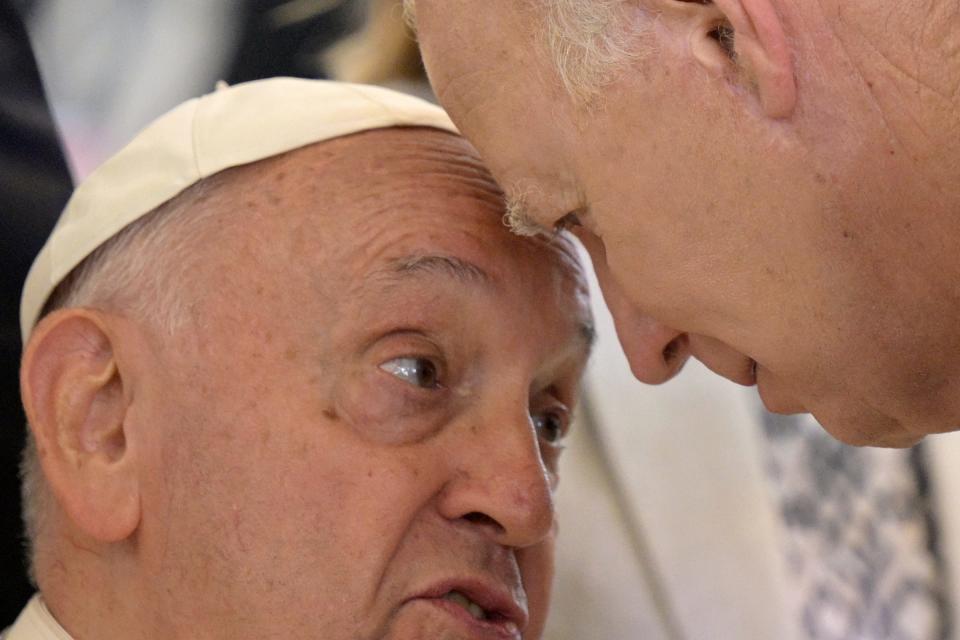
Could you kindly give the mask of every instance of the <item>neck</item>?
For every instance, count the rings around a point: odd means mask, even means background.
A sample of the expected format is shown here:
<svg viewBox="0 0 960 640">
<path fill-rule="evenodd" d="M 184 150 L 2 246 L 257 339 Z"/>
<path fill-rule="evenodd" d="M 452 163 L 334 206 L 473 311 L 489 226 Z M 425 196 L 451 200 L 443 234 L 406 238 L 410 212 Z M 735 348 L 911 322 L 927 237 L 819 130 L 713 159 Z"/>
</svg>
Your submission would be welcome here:
<svg viewBox="0 0 960 640">
<path fill-rule="evenodd" d="M 56 540 L 37 548 L 36 565 L 37 581 L 45 603 L 55 620 L 74 638 L 95 638 L 118 637 L 139 640 L 160 636 L 150 634 L 148 630 L 151 619 L 149 603 L 138 583 L 132 576 L 136 575 L 130 562 L 134 556 L 129 542 L 109 544 L 96 543 L 74 531 L 62 531 Z"/>
</svg>

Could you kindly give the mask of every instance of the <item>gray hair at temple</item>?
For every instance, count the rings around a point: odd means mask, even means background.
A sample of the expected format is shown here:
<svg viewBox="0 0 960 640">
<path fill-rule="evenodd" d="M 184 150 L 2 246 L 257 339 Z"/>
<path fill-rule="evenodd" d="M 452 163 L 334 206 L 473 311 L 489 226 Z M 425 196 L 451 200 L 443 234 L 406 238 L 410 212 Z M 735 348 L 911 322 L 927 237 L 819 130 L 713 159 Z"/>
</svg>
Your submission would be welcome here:
<svg viewBox="0 0 960 640">
<path fill-rule="evenodd" d="M 630 62 L 646 57 L 651 51 L 648 37 L 649 21 L 640 22 L 631 16 L 631 11 L 640 11 L 622 0 L 528 0 L 529 4 L 542 13 L 542 37 L 551 56 L 558 74 L 568 93 L 584 103 L 596 97 L 601 89 L 616 78 L 619 71 Z M 410 24 L 415 25 L 415 0 L 403 0 L 404 10 Z"/>
<path fill-rule="evenodd" d="M 216 193 L 229 178 L 230 172 L 226 171 L 201 181 L 131 224 L 102 245 L 73 270 L 53 292 L 40 317 L 62 308 L 88 307 L 122 312 L 150 324 L 164 335 L 172 335 L 185 326 L 190 316 L 189 272 L 194 263 L 192 259 L 210 237 L 204 230 L 212 231 L 223 212 L 216 204 Z M 26 444 L 20 462 L 22 507 L 29 575 L 35 586 L 37 555 L 43 552 L 42 540 L 52 497 L 43 473 L 32 429 L 28 428 Z"/>
</svg>

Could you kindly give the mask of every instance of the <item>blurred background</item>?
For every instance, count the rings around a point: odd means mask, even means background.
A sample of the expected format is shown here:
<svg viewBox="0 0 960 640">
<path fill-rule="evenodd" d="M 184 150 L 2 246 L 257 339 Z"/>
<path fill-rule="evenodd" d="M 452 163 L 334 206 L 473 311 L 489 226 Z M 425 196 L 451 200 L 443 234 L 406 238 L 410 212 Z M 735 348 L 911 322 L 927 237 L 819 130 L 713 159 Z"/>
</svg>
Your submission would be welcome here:
<svg viewBox="0 0 960 640">
<path fill-rule="evenodd" d="M 960 520 L 946 494 L 960 482 L 960 445 L 953 435 L 908 451 L 854 449 L 836 443 L 809 418 L 765 414 L 754 391 L 722 381 L 691 361 L 677 380 L 655 389 L 635 383 L 617 344 L 613 325 L 597 291 L 594 304 L 601 337 L 587 377 L 584 402 L 564 458 L 558 504 L 560 527 L 556 589 L 547 639 L 630 639 L 777 640 L 795 638 L 842 640 L 893 638 L 933 640 L 954 637 L 952 577 L 960 571 L 956 551 Z M 24 576 L 16 467 L 24 436 L 17 381 L 20 342 L 17 321 L 19 290 L 30 263 L 59 214 L 71 187 L 151 120 L 186 99 L 211 91 L 218 79 L 233 83 L 279 75 L 338 79 L 383 85 L 432 99 L 413 36 L 393 0 L 0 0 L 0 286 L 0 413 L 0 533 L 2 537 L 0 630 L 12 621 L 33 591 Z M 28 33 L 36 65 L 25 47 Z"/>
</svg>

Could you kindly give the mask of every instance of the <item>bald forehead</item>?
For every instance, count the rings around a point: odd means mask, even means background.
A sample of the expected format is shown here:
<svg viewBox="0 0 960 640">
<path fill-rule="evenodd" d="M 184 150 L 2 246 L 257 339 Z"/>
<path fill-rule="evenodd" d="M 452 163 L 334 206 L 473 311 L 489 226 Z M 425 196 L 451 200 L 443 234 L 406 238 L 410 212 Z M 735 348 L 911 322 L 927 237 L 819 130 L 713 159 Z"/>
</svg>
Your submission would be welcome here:
<svg viewBox="0 0 960 640">
<path fill-rule="evenodd" d="M 212 203 L 229 216 L 239 214 L 245 218 L 240 226 L 225 218 L 217 231 L 221 245 L 228 233 L 241 242 L 248 236 L 286 238 L 322 249 L 324 254 L 350 251 L 364 233 L 375 233 L 386 224 L 410 228 L 411 223 L 455 227 L 480 234 L 493 243 L 498 230 L 503 230 L 504 195 L 470 144 L 457 135 L 433 129 L 412 127 L 374 130 L 311 145 L 269 159 L 227 171 L 209 180 L 218 182 L 218 202 Z"/>
<path fill-rule="evenodd" d="M 497 282 L 516 292 L 557 288 L 576 308 L 587 289 L 575 247 L 566 234 L 524 239 L 511 234 L 503 224 L 504 196 L 470 145 L 455 135 L 427 129 L 396 129 L 368 132 L 310 146 L 236 170 L 222 186 L 226 199 L 218 205 L 225 214 L 202 242 L 214 291 L 236 291 L 239 281 L 250 283 L 259 291 L 287 291 L 289 295 L 316 295 L 332 308 L 380 290 L 367 285 L 381 281 L 384 272 L 409 278 L 448 276 L 468 284 Z"/>
<path fill-rule="evenodd" d="M 237 189 L 257 190 L 274 202 L 304 195 L 310 196 L 317 203 L 339 203 L 395 193 L 398 189 L 422 187 L 464 192 L 500 207 L 504 196 L 470 143 L 457 135 L 429 128 L 393 128 L 368 131 L 311 145 L 243 168 L 234 184 Z"/>
<path fill-rule="evenodd" d="M 576 250 L 569 234 L 548 233 L 539 237 L 519 238 L 508 233 L 504 220 L 506 198 L 470 143 L 461 137 L 447 132 L 424 128 L 395 128 L 365 132 L 317 144 L 265 162 L 259 173 L 258 190 L 265 184 L 268 207 L 287 200 L 306 205 L 323 215 L 335 215 L 338 219 L 335 225 L 345 231 L 355 242 L 374 227 L 392 219 L 394 225 L 402 225 L 411 220 L 408 215 L 437 217 L 436 224 L 455 227 L 459 221 L 497 245 L 524 244 L 575 271 L 580 271 Z M 449 202 L 448 206 L 426 211 L 426 202 Z M 486 232 L 473 227 L 485 221 Z M 341 245 L 341 250 L 350 251 L 350 246 Z M 473 216 L 466 210 L 477 208 Z"/>
</svg>

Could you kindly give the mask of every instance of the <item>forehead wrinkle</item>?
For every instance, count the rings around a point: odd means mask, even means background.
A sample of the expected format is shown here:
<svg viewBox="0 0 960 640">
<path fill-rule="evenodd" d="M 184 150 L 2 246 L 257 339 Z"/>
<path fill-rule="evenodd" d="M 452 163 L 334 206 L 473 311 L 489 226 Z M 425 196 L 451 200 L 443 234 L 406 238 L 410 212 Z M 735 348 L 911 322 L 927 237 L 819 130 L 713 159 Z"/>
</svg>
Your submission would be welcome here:
<svg viewBox="0 0 960 640">
<path fill-rule="evenodd" d="M 353 194 L 351 201 L 361 209 L 361 216 L 376 216 L 400 208 L 414 208 L 425 196 L 433 198 L 468 198 L 493 208 L 498 216 L 503 216 L 504 202 L 501 193 L 490 185 L 486 180 L 455 173 L 420 172 L 412 173 L 406 180 L 372 181 Z M 457 207 L 451 203 L 449 212 L 454 213 Z"/>
<path fill-rule="evenodd" d="M 388 144 L 381 140 L 373 150 L 347 158 L 347 162 L 339 163 L 338 195 L 359 206 L 363 201 L 378 200 L 389 202 L 388 207 L 394 207 L 400 196 L 415 191 L 430 191 L 434 194 L 473 197 L 495 207 L 502 212 L 504 205 L 503 192 L 474 151 L 463 139 L 452 134 L 412 130 L 385 130 L 391 139 Z"/>
<path fill-rule="evenodd" d="M 464 170 L 472 174 L 485 177 L 497 189 L 493 180 L 476 151 L 468 141 L 455 133 L 426 127 L 392 127 L 359 132 L 309 145 L 283 155 L 293 158 L 311 156 L 305 169 L 309 171 L 311 165 L 316 165 L 316 158 L 322 158 L 328 161 L 326 166 L 321 166 L 318 178 L 328 179 L 335 184 L 340 180 L 359 177 L 363 174 L 370 175 L 401 175 L 410 171 L 423 172 L 423 168 L 412 168 L 408 163 L 424 162 L 433 165 Z"/>
</svg>

